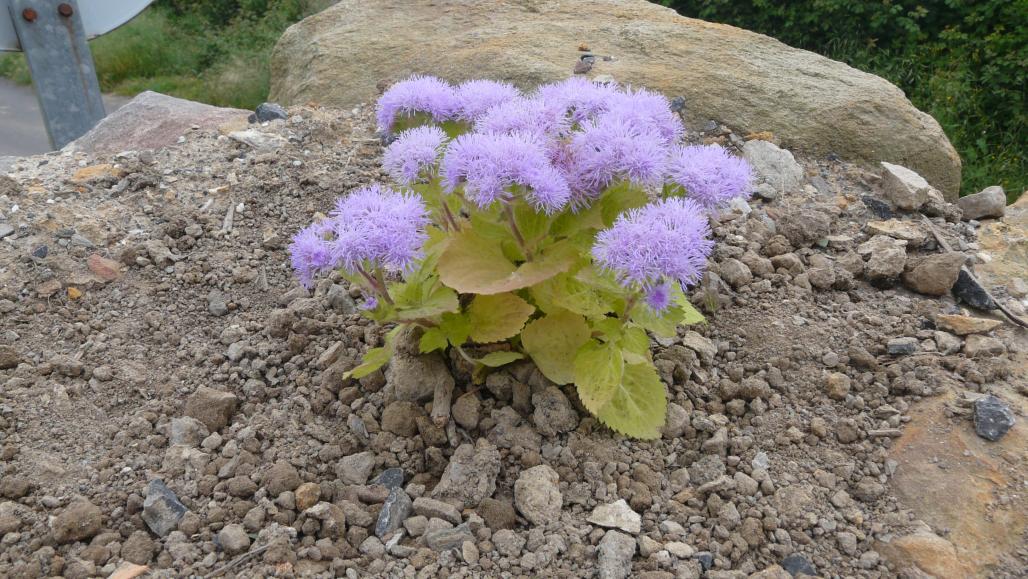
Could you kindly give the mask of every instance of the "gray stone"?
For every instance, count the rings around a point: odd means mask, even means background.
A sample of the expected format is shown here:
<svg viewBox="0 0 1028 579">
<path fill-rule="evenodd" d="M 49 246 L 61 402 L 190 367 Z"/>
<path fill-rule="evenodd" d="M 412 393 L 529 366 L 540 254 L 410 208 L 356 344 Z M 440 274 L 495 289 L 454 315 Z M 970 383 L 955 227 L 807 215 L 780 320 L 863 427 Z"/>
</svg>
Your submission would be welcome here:
<svg viewBox="0 0 1028 579">
<path fill-rule="evenodd" d="M 1000 218 L 1004 216 L 1006 205 L 1006 194 L 1001 186 L 990 186 L 980 192 L 962 197 L 957 200 L 957 204 L 963 212 L 962 219 L 967 220 L 977 220 L 985 218 Z"/>
<path fill-rule="evenodd" d="M 288 141 L 286 138 L 276 134 L 252 129 L 237 131 L 229 133 L 228 137 L 233 140 L 253 148 L 261 152 L 271 152 L 276 151 L 287 145 Z"/>
<path fill-rule="evenodd" d="M 296 468 L 286 460 L 279 460 L 273 465 L 265 475 L 263 482 L 263 486 L 267 489 L 270 496 L 275 497 L 284 492 L 293 491 L 299 487 L 302 481 Z"/>
<path fill-rule="evenodd" d="M 781 564 L 784 569 L 791 575 L 795 577 L 804 575 L 814 577 L 818 575 L 812 564 L 801 554 L 794 553 L 784 558 Z"/>
<path fill-rule="evenodd" d="M 965 256 L 958 252 L 942 253 L 915 260 L 908 260 L 903 278 L 904 285 L 912 290 L 926 295 L 937 296 L 947 295 L 956 282 L 961 268 L 966 260 Z"/>
<path fill-rule="evenodd" d="M 284 119 L 288 119 L 288 113 L 281 105 L 273 102 L 264 102 L 256 107 L 254 115 L 250 118 L 251 122 L 269 122 L 273 120 Z"/>
<path fill-rule="evenodd" d="M 415 514 L 424 516 L 428 518 L 440 518 L 456 525 L 460 524 L 462 520 L 460 511 L 449 503 L 427 497 L 420 497 L 414 500 L 413 506 Z"/>
<path fill-rule="evenodd" d="M 719 265 L 719 272 L 721 277 L 735 289 L 737 289 L 752 282 L 753 277 L 751 271 L 745 264 L 738 260 L 733 258 L 728 258 Z"/>
<path fill-rule="evenodd" d="M 495 532 L 492 537 L 492 541 L 499 554 L 509 557 L 519 557 L 525 544 L 526 540 L 524 537 L 509 529 L 503 529 Z"/>
<path fill-rule="evenodd" d="M 153 479 L 148 485 L 145 499 L 143 505 L 142 518 L 152 532 L 161 537 L 165 537 L 177 528 L 179 523 L 188 510 L 179 500 L 173 491 L 160 479 Z"/>
<path fill-rule="evenodd" d="M 981 437 L 991 441 L 996 441 L 1003 437 L 1015 423 L 1015 416 L 1009 405 L 997 397 L 989 395 L 975 400 L 973 418 L 976 433 Z"/>
<path fill-rule="evenodd" d="M 549 465 L 538 465 L 521 472 L 514 486 L 514 503 L 519 512 L 528 520 L 535 525 L 545 525 L 559 520 L 563 502 L 563 498 L 558 486 L 559 476 Z"/>
<path fill-rule="evenodd" d="M 886 197 L 899 209 L 909 211 L 917 210 L 926 202 L 931 188 L 928 182 L 916 172 L 902 166 L 882 161 L 881 165 L 883 169 L 882 184 Z"/>
<path fill-rule="evenodd" d="M 141 565 L 145 565 L 149 563 L 153 555 L 155 548 L 155 543 L 146 531 L 136 530 L 123 542 L 120 554 L 122 558 L 129 562 Z"/>
<path fill-rule="evenodd" d="M 370 451 L 366 451 L 344 457 L 338 463 L 336 469 L 336 473 L 342 483 L 353 485 L 363 485 L 367 483 L 375 464 L 375 453 Z"/>
<path fill-rule="evenodd" d="M 401 488 L 393 488 L 385 502 L 379 514 L 375 527 L 375 535 L 382 539 L 397 530 L 410 515 L 412 508 L 412 503 L 410 497 Z"/>
<path fill-rule="evenodd" d="M 610 530 L 601 539 L 598 546 L 598 571 L 600 579 L 624 579 L 631 574 L 633 557 L 636 549 L 636 542 L 632 537 L 614 530 Z"/>
<path fill-rule="evenodd" d="M 250 538 L 241 524 L 228 524 L 219 531 L 217 537 L 217 542 L 226 553 L 230 555 L 236 555 L 244 552 L 248 550 L 251 543 Z"/>
<path fill-rule="evenodd" d="M 791 152 L 780 148 L 769 141 L 755 139 L 746 142 L 742 149 L 743 156 L 753 168 L 758 178 L 758 182 L 770 185 L 780 194 L 794 193 L 798 191 L 802 184 L 804 175 L 802 167 L 797 163 Z"/>
<path fill-rule="evenodd" d="M 209 433 L 203 423 L 189 416 L 173 418 L 170 423 L 168 436 L 170 445 L 186 445 L 192 447 L 198 446 L 203 439 L 207 437 Z"/>
<path fill-rule="evenodd" d="M 215 107 L 146 90 L 103 119 L 92 129 L 84 135 L 66 146 L 66 150 L 91 153 L 115 153 L 128 150 L 159 149 L 176 143 L 179 137 L 191 131 L 195 125 L 205 131 L 216 131 L 220 126 L 235 123 L 241 126 L 246 122 L 248 111 L 237 109 Z"/>
<path fill-rule="evenodd" d="M 388 386 L 392 388 L 395 399 L 400 401 L 421 402 L 426 401 L 432 398 L 437 387 L 453 389 L 454 380 L 442 358 L 435 354 L 413 355 L 398 351 L 390 361 L 385 374 Z"/>
<path fill-rule="evenodd" d="M 7 223 L 0 223 L 0 240 L 1 240 L 13 234 L 17 230 L 13 226 Z"/>
<path fill-rule="evenodd" d="M 953 295 L 970 306 L 977 309 L 987 311 L 993 310 L 998 308 L 996 302 L 992 299 L 981 285 L 969 275 L 967 271 L 961 269 L 958 275 L 958 279 L 952 288 Z"/>
<path fill-rule="evenodd" d="M 433 490 L 431 497 L 447 501 L 456 500 L 463 504 L 463 508 L 475 508 L 484 498 L 492 496 L 496 489 L 496 480 L 500 470 L 500 454 L 496 447 L 484 438 L 480 438 L 474 446 L 467 443 L 461 445 L 453 454 L 439 482 Z"/>
<path fill-rule="evenodd" d="M 335 311 L 342 314 L 347 315 L 353 314 L 357 312 L 357 308 L 355 302 L 346 289 L 342 286 L 334 283 L 328 290 L 325 297 L 329 306 Z"/>
<path fill-rule="evenodd" d="M 907 258 L 905 246 L 907 242 L 882 235 L 876 235 L 858 247 L 857 252 L 862 255 L 867 257 L 867 262 L 864 271 L 865 276 L 871 284 L 880 287 L 890 285 L 895 282 L 904 270 Z"/>
<path fill-rule="evenodd" d="M 374 484 L 382 485 L 391 490 L 395 488 L 401 488 L 405 481 L 405 474 L 403 469 L 398 467 L 394 467 L 385 470 L 374 479 Z"/>
<path fill-rule="evenodd" d="M 187 399 L 183 413 L 198 420 L 205 425 L 209 432 L 215 432 L 229 424 L 238 404 L 238 398 L 232 393 L 201 386 L 198 390 Z"/>
<path fill-rule="evenodd" d="M 378 99 L 382 81 L 397 81 L 410 75 L 415 61 L 417 72 L 439 76 L 455 83 L 474 78 L 506 79 L 527 90 L 539 84 L 568 78 L 575 59 L 574 49 L 584 39 L 603 39 L 597 49 L 616 58 L 595 62 L 590 75 L 596 78 L 614 77 L 619 83 L 684 97 L 688 126 L 698 127 L 715 118 L 739 134 L 770 130 L 786 147 L 822 155 L 833 152 L 845 159 L 901 163 L 915 170 L 955 201 L 960 182 L 961 162 L 936 120 L 913 107 L 902 91 L 882 79 L 821 56 L 787 46 L 771 38 L 729 26 L 685 18 L 671 10 L 643 0 L 598 0 L 590 2 L 465 0 L 443 10 L 434 0 L 407 0 L 399 11 L 390 4 L 344 0 L 288 29 L 273 51 L 271 99 L 285 105 L 317 102 L 346 109 Z"/>
<path fill-rule="evenodd" d="M 462 524 L 452 528 L 433 530 L 428 532 L 424 535 L 426 543 L 433 551 L 443 551 L 460 548 L 465 541 L 473 541 L 474 537 L 467 524 Z"/>
<path fill-rule="evenodd" d="M 902 337 L 888 340 L 886 346 L 888 354 L 897 356 L 902 355 L 907 355 L 915 353 L 919 348 L 919 343 L 917 339 L 913 337 Z"/>
<path fill-rule="evenodd" d="M 688 468 L 690 479 L 694 485 L 701 486 L 716 480 L 725 474 L 726 468 L 723 460 L 719 455 L 713 454 L 708 454 L 693 462 Z"/>
<path fill-rule="evenodd" d="M 50 520 L 54 540 L 60 544 L 71 543 L 88 539 L 98 534 L 102 527 L 102 515 L 100 509 L 87 500 L 78 498 Z"/>
<path fill-rule="evenodd" d="M 555 386 L 549 386 L 544 390 L 533 395 L 532 400 L 534 408 L 533 418 L 538 432 L 544 436 L 554 436 L 573 430 L 578 426 L 579 418 L 578 414 L 562 391 Z"/>
<path fill-rule="evenodd" d="M 598 505 L 587 519 L 589 523 L 608 528 L 616 528 L 635 535 L 641 533 L 641 515 L 633 510 L 623 498 L 613 503 Z"/>
<path fill-rule="evenodd" d="M 212 290 L 207 297 L 209 314 L 210 313 L 215 316 L 223 316 L 229 313 L 227 299 L 224 294 L 216 290 Z"/>
</svg>

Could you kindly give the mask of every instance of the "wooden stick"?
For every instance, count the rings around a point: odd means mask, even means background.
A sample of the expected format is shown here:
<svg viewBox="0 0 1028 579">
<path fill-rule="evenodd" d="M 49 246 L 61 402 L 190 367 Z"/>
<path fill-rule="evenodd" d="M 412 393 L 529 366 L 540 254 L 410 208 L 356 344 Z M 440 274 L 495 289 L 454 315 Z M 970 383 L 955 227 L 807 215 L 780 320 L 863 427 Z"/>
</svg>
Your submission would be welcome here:
<svg viewBox="0 0 1028 579">
<path fill-rule="evenodd" d="M 992 301 L 996 303 L 997 307 L 1002 313 L 1008 317 L 1011 322 L 1022 327 L 1028 328 L 1028 322 L 1018 317 L 999 301 L 992 294 L 975 276 L 973 272 L 967 266 L 962 266 L 961 270 L 965 272 L 972 281 L 979 286 Z M 953 250 L 934 225 L 926 216 L 921 215 L 922 220 L 926 224 L 941 247 L 948 252 L 952 252 Z"/>
<path fill-rule="evenodd" d="M 216 577 L 230 570 L 234 567 L 255 556 L 262 553 L 270 548 L 272 544 L 256 549 L 252 550 L 239 556 L 230 562 L 215 570 L 209 577 Z"/>
</svg>

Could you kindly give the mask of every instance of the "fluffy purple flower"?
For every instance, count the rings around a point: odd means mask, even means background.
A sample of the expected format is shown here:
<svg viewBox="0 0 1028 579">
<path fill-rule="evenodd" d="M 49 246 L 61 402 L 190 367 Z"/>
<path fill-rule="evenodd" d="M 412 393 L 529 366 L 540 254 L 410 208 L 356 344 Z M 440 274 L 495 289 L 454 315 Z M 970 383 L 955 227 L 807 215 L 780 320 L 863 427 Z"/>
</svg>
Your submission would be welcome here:
<svg viewBox="0 0 1028 579">
<path fill-rule="evenodd" d="M 446 139 L 446 135 L 440 128 L 433 126 L 422 126 L 406 130 L 399 135 L 397 139 L 386 148 L 383 157 L 383 167 L 396 181 L 408 185 L 417 181 L 422 172 L 434 166 L 439 158 L 443 143 Z"/>
<path fill-rule="evenodd" d="M 312 224 L 295 234 L 289 247 L 291 264 L 300 282 L 305 288 L 310 289 L 313 284 L 313 278 L 318 274 L 330 269 L 333 263 L 330 241 L 325 238 L 328 231 L 326 221 Z"/>
<path fill-rule="evenodd" d="M 459 85 L 455 91 L 458 108 L 456 115 L 458 119 L 470 122 L 474 122 L 493 107 L 513 99 L 521 97 L 520 91 L 512 85 L 508 83 L 489 80 L 472 80 Z"/>
<path fill-rule="evenodd" d="M 429 222 L 428 212 L 420 196 L 408 193 L 400 193 L 375 184 L 354 191 L 339 199 L 328 223 L 334 238 L 330 245 L 334 265 L 343 268 L 352 273 L 367 267 L 374 268 L 383 267 L 390 271 L 404 272 L 409 270 L 421 255 L 421 248 L 427 238 L 425 228 Z"/>
<path fill-rule="evenodd" d="M 405 80 L 394 84 L 378 100 L 376 115 L 379 130 L 388 134 L 398 115 L 411 116 L 417 113 L 425 113 L 431 115 L 434 121 L 440 122 L 451 119 L 457 111 L 457 100 L 452 87 L 436 77 L 415 75 Z"/>
<path fill-rule="evenodd" d="M 670 283 L 664 282 L 647 287 L 644 291 L 644 300 L 651 308 L 659 314 L 668 308 L 671 303 L 671 297 L 672 287 Z"/>
<path fill-rule="evenodd" d="M 490 133 L 473 133 L 462 135 L 451 143 L 443 159 L 440 171 L 447 191 L 452 192 L 463 183 L 465 198 L 482 208 L 487 208 L 497 201 L 510 199 L 514 193 L 509 189 L 513 186 L 523 186 L 526 200 L 537 209 L 551 214 L 567 205 L 571 193 L 565 178 L 551 165 L 549 153 L 542 139 L 533 134 L 518 132 L 510 134 Z"/>
<path fill-rule="evenodd" d="M 677 280 L 689 286 L 701 278 L 714 243 L 708 239 L 710 231 L 706 215 L 702 207 L 692 200 L 680 198 L 668 198 L 622 213 L 612 226 L 598 234 L 591 253 L 601 267 L 614 273 L 622 284 L 629 287 L 647 288 L 668 280 Z"/>
<path fill-rule="evenodd" d="M 365 297 L 364 301 L 358 306 L 358 310 L 359 309 L 366 311 L 375 310 L 378 306 L 378 298 L 372 295 L 370 295 Z"/>
<path fill-rule="evenodd" d="M 656 134 L 621 117 L 604 115 L 595 121 L 585 125 L 584 130 L 573 135 L 570 147 L 571 163 L 569 179 L 573 188 L 575 206 L 584 205 L 599 195 L 601 191 L 616 180 L 624 179 L 638 186 L 654 188 L 663 183 L 668 150 L 663 140 Z"/>
<path fill-rule="evenodd" d="M 604 114 L 618 117 L 638 128 L 657 134 L 667 146 L 675 143 L 682 137 L 684 130 L 681 120 L 671 109 L 670 101 L 663 95 L 645 89 L 629 90 L 613 94 L 608 100 L 607 109 Z"/>
<path fill-rule="evenodd" d="M 598 83 L 579 76 L 575 76 L 561 81 L 543 85 L 538 88 L 537 97 L 567 115 L 573 123 L 581 123 L 593 118 L 597 115 L 604 112 L 609 108 L 612 96 L 619 93 L 617 88 L 614 84 Z"/>
<path fill-rule="evenodd" d="M 552 138 L 566 133 L 569 128 L 568 120 L 559 106 L 553 105 L 541 99 L 518 97 L 499 104 L 491 108 L 475 122 L 475 131 L 482 133 L 528 133 Z"/>
<path fill-rule="evenodd" d="M 684 188 L 689 198 L 693 199 L 709 211 L 724 206 L 736 197 L 749 197 L 752 178 L 751 166 L 743 159 L 732 155 L 724 148 L 718 145 L 694 145 L 674 148 L 668 166 L 668 177 L 670 181 Z"/>
</svg>

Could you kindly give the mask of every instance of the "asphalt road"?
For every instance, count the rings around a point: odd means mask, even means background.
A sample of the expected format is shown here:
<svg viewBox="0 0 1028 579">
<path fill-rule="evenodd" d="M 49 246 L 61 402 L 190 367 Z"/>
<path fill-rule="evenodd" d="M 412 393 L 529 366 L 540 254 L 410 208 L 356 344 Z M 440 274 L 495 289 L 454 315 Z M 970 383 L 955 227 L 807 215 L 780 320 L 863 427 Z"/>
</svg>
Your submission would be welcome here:
<svg viewBox="0 0 1028 579">
<path fill-rule="evenodd" d="M 31 87 L 18 85 L 6 79 L 0 78 L 0 156 L 20 156 L 44 153 L 51 150 L 37 99 Z M 107 112 L 115 110 L 130 99 L 119 96 L 105 95 L 104 99 Z"/>
</svg>

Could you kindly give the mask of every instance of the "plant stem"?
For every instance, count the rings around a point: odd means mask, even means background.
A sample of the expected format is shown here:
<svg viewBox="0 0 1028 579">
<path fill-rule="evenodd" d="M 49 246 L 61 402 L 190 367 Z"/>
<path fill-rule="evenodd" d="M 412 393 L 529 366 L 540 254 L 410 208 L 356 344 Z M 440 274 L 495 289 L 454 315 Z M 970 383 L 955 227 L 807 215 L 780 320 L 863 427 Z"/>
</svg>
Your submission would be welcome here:
<svg viewBox="0 0 1028 579">
<path fill-rule="evenodd" d="M 520 248 L 526 257 L 526 261 L 531 261 L 533 256 L 531 251 L 528 247 L 526 242 L 516 223 L 514 215 L 510 205 L 505 203 L 504 206 L 504 213 L 507 219 L 512 232 Z"/>
<path fill-rule="evenodd" d="M 442 206 L 444 211 L 444 216 L 449 224 L 450 228 L 454 231 L 460 231 L 455 218 L 450 209 L 444 198 Z"/>
<path fill-rule="evenodd" d="M 381 269 L 376 270 L 376 279 L 379 285 L 383 299 L 390 305 L 395 304 L 389 295 L 387 287 Z"/>
<path fill-rule="evenodd" d="M 380 297 L 389 304 L 393 305 L 394 303 L 389 294 L 382 275 L 380 271 L 376 272 L 376 277 L 372 276 L 359 265 L 356 268 L 358 272 L 368 283 L 372 292 Z"/>
<path fill-rule="evenodd" d="M 630 312 L 637 302 L 639 297 L 639 292 L 633 292 L 628 298 L 626 302 L 625 308 L 621 316 L 623 321 L 628 321 L 629 314 Z"/>
</svg>

